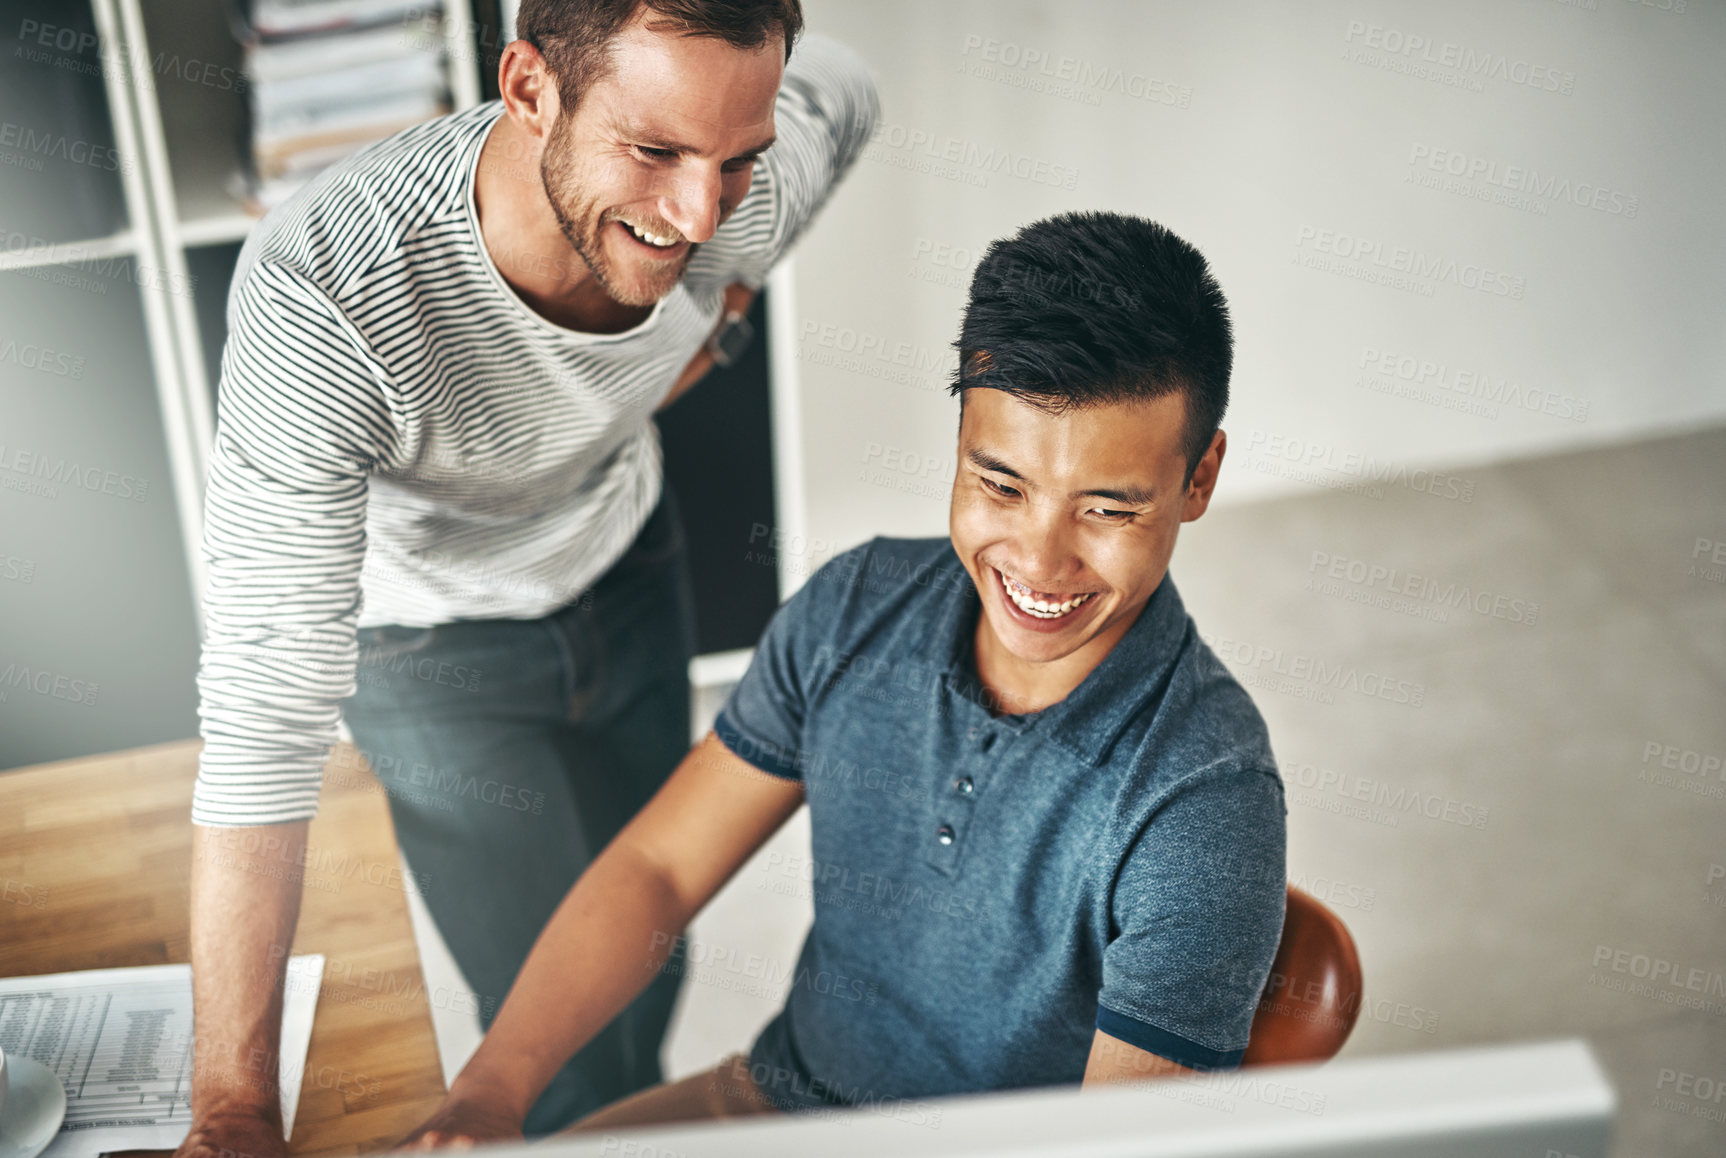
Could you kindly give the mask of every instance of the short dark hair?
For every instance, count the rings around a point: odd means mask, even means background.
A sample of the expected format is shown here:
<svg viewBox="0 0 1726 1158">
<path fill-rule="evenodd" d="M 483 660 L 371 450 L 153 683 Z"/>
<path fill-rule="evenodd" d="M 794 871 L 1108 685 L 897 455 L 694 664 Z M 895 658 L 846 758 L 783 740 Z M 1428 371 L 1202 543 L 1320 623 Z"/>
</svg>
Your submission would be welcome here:
<svg viewBox="0 0 1726 1158">
<path fill-rule="evenodd" d="M 999 389 L 1053 412 L 1179 393 L 1187 400 L 1183 440 L 1188 480 L 1209 446 L 1227 407 L 1233 343 L 1227 303 L 1203 256 L 1194 247 L 1154 221 L 1110 212 L 1066 213 L 1027 225 L 1012 237 L 991 243 L 974 273 L 958 341 L 959 363 L 949 390 L 956 395 L 975 388 Z"/>
<path fill-rule="evenodd" d="M 745 51 L 760 48 L 774 32 L 782 32 L 787 60 L 804 23 L 799 0 L 522 0 L 516 19 L 516 38 L 528 41 L 543 55 L 564 106 L 574 108 L 581 93 L 606 75 L 610 65 L 608 49 L 613 38 L 644 8 L 651 14 L 648 27 L 693 36 L 719 38 Z"/>
</svg>

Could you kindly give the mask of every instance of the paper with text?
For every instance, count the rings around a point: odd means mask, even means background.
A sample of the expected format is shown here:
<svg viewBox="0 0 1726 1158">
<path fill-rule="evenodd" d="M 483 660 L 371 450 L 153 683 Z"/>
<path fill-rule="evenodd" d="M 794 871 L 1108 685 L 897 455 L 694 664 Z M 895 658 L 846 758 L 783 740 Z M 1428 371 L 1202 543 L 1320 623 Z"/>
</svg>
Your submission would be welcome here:
<svg viewBox="0 0 1726 1158">
<path fill-rule="evenodd" d="M 190 965 L 184 963 L 0 978 L 0 1046 L 10 1056 L 31 1058 L 53 1070 L 67 1093 L 67 1117 L 43 1158 L 90 1158 L 106 1150 L 176 1148 L 189 1133 L 193 1013 Z M 277 1066 L 285 1137 L 290 1137 L 325 960 L 321 954 L 291 957 L 285 986 L 282 1035 Z"/>
</svg>

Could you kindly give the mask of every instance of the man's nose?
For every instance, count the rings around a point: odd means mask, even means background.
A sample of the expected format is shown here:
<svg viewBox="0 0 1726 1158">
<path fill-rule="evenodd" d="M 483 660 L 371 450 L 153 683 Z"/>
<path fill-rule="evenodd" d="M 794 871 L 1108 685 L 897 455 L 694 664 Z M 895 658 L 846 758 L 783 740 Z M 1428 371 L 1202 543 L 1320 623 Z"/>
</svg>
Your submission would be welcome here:
<svg viewBox="0 0 1726 1158">
<path fill-rule="evenodd" d="M 1029 517 L 1016 538 L 1014 558 L 1019 567 L 1018 577 L 1028 583 L 1042 582 L 1057 586 L 1071 570 L 1074 553 L 1066 537 L 1067 525 L 1052 503 L 1045 509 L 1032 508 Z"/>
<path fill-rule="evenodd" d="M 659 211 L 691 243 L 701 243 L 709 240 L 717 228 L 720 219 L 722 186 L 721 175 L 716 167 L 701 165 L 687 165 L 672 179 L 671 187 L 661 195 Z"/>
</svg>

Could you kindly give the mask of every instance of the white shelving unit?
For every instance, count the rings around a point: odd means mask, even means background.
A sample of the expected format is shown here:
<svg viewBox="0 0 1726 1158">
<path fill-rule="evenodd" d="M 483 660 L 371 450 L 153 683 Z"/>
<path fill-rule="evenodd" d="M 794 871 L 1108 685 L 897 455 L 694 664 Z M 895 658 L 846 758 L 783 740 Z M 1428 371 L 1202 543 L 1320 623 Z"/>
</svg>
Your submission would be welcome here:
<svg viewBox="0 0 1726 1158">
<path fill-rule="evenodd" d="M 91 0 L 101 56 L 126 214 L 133 228 L 106 238 L 49 247 L 41 255 L 43 265 L 129 255 L 136 265 L 151 366 L 156 382 L 176 509 L 184 535 L 184 552 L 193 586 L 193 615 L 198 615 L 198 593 L 202 590 L 203 568 L 197 542 L 188 529 L 201 527 L 202 473 L 195 468 L 208 435 L 201 440 L 191 421 L 183 388 L 184 373 L 175 344 L 161 339 L 178 324 L 174 288 L 186 286 L 182 268 L 178 279 L 160 244 L 155 213 L 141 161 L 136 94 L 141 89 L 135 60 L 128 51 L 114 0 Z"/>
<path fill-rule="evenodd" d="M 44 1 L 22 7 L 4 95 L 6 119 L 53 147 L 10 154 L 14 177 L 3 198 L 13 231 L 0 255 L 0 315 L 11 329 L 78 361 L 79 373 L 55 380 L 10 364 L 0 374 L 0 435 L 10 446 L 0 524 L 8 552 L 28 558 L 33 580 L 1 592 L 0 665 L 54 674 L 56 687 L 86 689 L 77 696 L 0 696 L 0 767 L 178 739 L 194 726 L 201 476 L 196 467 L 202 443 L 188 409 L 185 374 L 174 332 L 185 290 L 164 250 L 139 130 L 139 62 L 130 56 L 117 0 L 55 5 Z M 109 159 L 85 166 L 79 156 Z"/>
<path fill-rule="evenodd" d="M 197 248 L 242 243 L 257 221 L 233 193 L 234 175 L 242 168 L 241 133 L 245 115 L 241 48 L 231 34 L 224 0 L 94 0 L 115 65 L 107 71 L 130 78 L 114 103 L 127 107 L 127 140 L 120 148 L 140 206 L 133 220 L 148 223 L 148 256 L 163 272 L 165 285 L 183 290 L 168 294 L 149 318 L 150 346 L 167 372 L 160 374 L 162 402 L 195 602 L 199 604 L 205 576 L 201 556 L 202 498 L 214 428 L 215 371 L 207 359 L 188 255 Z M 479 102 L 469 0 L 444 0 L 443 24 L 453 108 L 460 110 Z M 199 75 L 212 78 L 210 83 L 191 83 L 177 76 L 166 82 L 157 74 L 157 61 L 200 61 Z"/>
<path fill-rule="evenodd" d="M 63 242 L 0 251 L 0 271 L 23 269 L 87 261 L 97 261 L 113 257 L 130 257 L 139 253 L 142 245 L 139 234 L 135 230 L 127 229 L 108 236 L 83 241 Z"/>
</svg>

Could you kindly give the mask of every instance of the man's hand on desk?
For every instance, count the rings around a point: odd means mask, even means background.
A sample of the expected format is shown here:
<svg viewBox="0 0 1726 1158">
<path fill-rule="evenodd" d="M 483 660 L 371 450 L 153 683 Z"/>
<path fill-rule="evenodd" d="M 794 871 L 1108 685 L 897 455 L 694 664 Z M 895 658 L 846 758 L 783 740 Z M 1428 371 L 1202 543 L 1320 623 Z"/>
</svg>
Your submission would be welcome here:
<svg viewBox="0 0 1726 1158">
<path fill-rule="evenodd" d="M 392 1150 L 429 1150 L 443 1148 L 467 1149 L 476 1143 L 515 1140 L 523 1138 L 523 1124 L 520 1118 L 500 1109 L 496 1100 L 477 1097 L 465 1097 L 453 1091 L 425 1122 L 398 1142 Z"/>
<path fill-rule="evenodd" d="M 281 1158 L 286 1153 L 279 1114 L 273 1121 L 263 1114 L 246 1111 L 218 1112 L 199 1118 L 174 1154 L 174 1158 Z"/>
</svg>

